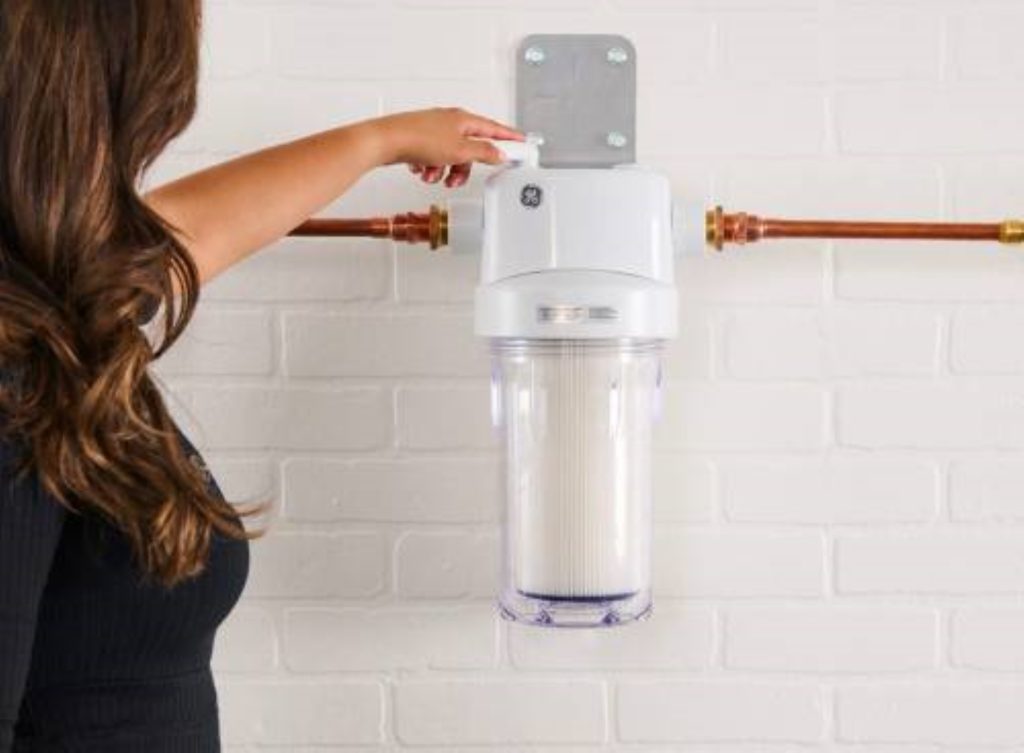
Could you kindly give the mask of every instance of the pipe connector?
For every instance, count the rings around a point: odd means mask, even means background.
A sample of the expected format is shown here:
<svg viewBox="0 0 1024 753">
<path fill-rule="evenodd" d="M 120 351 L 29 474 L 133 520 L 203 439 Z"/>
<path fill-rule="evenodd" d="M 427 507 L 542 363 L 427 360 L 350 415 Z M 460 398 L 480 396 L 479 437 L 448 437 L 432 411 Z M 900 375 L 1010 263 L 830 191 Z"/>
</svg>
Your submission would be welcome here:
<svg viewBox="0 0 1024 753">
<path fill-rule="evenodd" d="M 1000 224 L 999 231 L 999 242 L 1003 244 L 1012 245 L 1016 245 L 1024 243 L 1024 220 L 1006 220 Z"/>
<path fill-rule="evenodd" d="M 391 229 L 390 236 L 393 240 L 408 243 L 427 243 L 432 251 L 448 244 L 448 212 L 437 205 L 431 205 L 428 213 L 407 212 L 402 214 L 398 214 L 391 218 Z"/>
</svg>

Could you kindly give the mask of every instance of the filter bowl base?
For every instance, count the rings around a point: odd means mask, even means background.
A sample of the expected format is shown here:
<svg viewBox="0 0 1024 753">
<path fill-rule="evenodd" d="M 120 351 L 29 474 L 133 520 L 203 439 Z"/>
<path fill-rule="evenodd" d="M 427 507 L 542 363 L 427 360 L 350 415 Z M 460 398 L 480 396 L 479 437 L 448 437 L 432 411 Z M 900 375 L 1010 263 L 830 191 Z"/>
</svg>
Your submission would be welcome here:
<svg viewBox="0 0 1024 753">
<path fill-rule="evenodd" d="M 645 619 L 652 613 L 652 604 L 649 590 L 629 594 L 600 596 L 566 597 L 530 594 L 518 592 L 503 595 L 499 603 L 500 612 L 503 618 L 514 622 L 545 627 L 578 628 L 596 628 L 617 626 Z"/>
</svg>

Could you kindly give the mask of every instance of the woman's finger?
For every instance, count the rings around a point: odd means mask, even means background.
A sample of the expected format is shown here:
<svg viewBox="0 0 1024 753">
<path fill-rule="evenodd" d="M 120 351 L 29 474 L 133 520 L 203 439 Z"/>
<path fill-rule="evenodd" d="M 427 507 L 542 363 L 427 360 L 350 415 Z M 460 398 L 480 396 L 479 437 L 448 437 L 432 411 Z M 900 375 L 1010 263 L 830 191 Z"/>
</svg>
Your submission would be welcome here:
<svg viewBox="0 0 1024 753">
<path fill-rule="evenodd" d="M 435 166 L 428 166 L 424 168 L 421 176 L 424 181 L 428 183 L 437 183 L 443 175 L 444 169 L 443 167 Z"/>
<path fill-rule="evenodd" d="M 525 141 L 525 134 L 505 124 L 481 116 L 471 115 L 464 129 L 464 135 L 472 137 L 505 140 Z"/>
<path fill-rule="evenodd" d="M 499 165 L 505 163 L 505 156 L 500 147 L 488 140 L 476 138 L 467 139 L 465 150 L 465 161 L 479 162 L 490 165 Z"/>
<path fill-rule="evenodd" d="M 408 169 L 414 174 L 421 174 L 424 169 L 422 165 L 414 164 L 409 164 Z"/>
<path fill-rule="evenodd" d="M 466 183 L 470 175 L 472 164 L 467 162 L 458 164 L 452 166 L 445 180 L 445 185 L 449 188 L 454 188 L 462 185 Z"/>
</svg>

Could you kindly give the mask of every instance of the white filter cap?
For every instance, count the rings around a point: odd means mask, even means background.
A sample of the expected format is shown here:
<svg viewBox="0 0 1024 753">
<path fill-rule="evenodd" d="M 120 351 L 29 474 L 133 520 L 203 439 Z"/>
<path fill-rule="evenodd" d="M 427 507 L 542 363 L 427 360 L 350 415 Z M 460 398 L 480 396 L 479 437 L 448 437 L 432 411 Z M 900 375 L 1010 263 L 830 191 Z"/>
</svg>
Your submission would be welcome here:
<svg viewBox="0 0 1024 753">
<path fill-rule="evenodd" d="M 520 166 L 498 171 L 487 180 L 484 197 L 482 278 L 476 292 L 476 333 L 487 337 L 574 339 L 635 338 L 665 339 L 675 336 L 677 327 L 677 296 L 675 287 L 671 187 L 665 176 L 636 166 L 626 169 L 549 169 Z"/>
</svg>

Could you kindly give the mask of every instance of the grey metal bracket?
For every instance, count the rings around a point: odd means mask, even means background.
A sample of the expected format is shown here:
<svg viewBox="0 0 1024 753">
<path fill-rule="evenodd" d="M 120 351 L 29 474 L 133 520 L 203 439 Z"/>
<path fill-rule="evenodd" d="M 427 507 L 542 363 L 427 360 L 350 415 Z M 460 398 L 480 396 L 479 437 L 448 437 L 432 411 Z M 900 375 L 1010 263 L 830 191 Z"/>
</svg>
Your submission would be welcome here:
<svg viewBox="0 0 1024 753">
<path fill-rule="evenodd" d="M 635 162 L 636 118 L 636 52 L 631 42 L 623 36 L 599 34 L 534 34 L 526 37 L 518 47 L 516 73 L 516 124 L 522 130 L 541 137 L 540 164 L 546 167 L 605 167 L 617 164 Z"/>
</svg>

